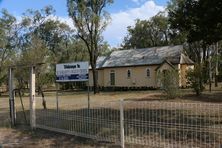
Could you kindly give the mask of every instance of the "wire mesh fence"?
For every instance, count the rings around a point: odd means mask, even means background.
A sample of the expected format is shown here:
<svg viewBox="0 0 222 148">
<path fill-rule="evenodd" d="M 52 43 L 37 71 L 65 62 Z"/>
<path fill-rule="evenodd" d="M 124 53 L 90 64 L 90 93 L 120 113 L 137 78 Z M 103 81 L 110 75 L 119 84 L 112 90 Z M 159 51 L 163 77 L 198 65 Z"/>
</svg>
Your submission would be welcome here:
<svg viewBox="0 0 222 148">
<path fill-rule="evenodd" d="M 66 105 L 66 108 L 61 107 L 57 110 L 58 109 L 45 109 L 47 110 L 42 109 L 36 110 L 36 127 L 55 131 L 74 135 L 83 137 L 88 138 L 97 139 L 95 140 L 102 141 L 113 142 L 118 144 L 120 139 L 119 135 L 120 128 L 120 124 L 119 120 L 120 118 L 119 114 L 119 109 L 115 107 L 117 102 L 112 102 L 104 104 L 91 104 L 90 108 L 87 108 L 87 106 L 78 106 Z"/>
<path fill-rule="evenodd" d="M 0 97 L 0 128 L 3 127 L 10 127 L 10 117 L 9 113 L 10 111 L 7 105 L 8 105 L 8 100 L 4 97 Z"/>
<path fill-rule="evenodd" d="M 56 100 L 52 101 L 48 100 L 48 106 L 46 110 L 40 107 L 36 108 L 36 127 L 54 131 L 60 132 L 93 139 L 100 141 L 104 141 L 113 142 L 120 145 L 123 137 L 126 144 L 134 144 L 145 145 L 149 147 L 169 148 L 174 147 L 189 147 L 220 148 L 222 145 L 222 104 L 204 103 L 187 103 L 156 101 L 126 101 L 122 102 L 116 101 L 109 101 L 105 102 L 101 101 L 94 102 L 92 101 L 89 109 L 86 100 L 74 100 L 65 98 L 59 101 L 59 108 L 56 108 Z M 120 118 L 122 114 L 123 121 L 124 135 L 121 135 L 121 122 Z M 41 104 L 41 98 L 38 98 L 37 104 Z"/>
<path fill-rule="evenodd" d="M 220 148 L 222 145 L 222 104 L 196 103 L 186 103 L 164 102 L 145 102 L 147 101 L 138 102 L 124 101 L 124 121 L 125 139 L 126 143 L 140 144 L 147 145 L 150 147 L 158 147 L 163 148 L 170 147 L 191 147 Z"/>
</svg>

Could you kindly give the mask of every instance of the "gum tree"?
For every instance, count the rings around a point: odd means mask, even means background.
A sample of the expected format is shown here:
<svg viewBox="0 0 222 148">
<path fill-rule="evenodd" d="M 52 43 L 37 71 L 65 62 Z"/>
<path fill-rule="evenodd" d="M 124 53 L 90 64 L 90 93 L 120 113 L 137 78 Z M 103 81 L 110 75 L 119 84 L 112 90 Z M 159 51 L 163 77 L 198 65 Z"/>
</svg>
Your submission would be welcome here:
<svg viewBox="0 0 222 148">
<path fill-rule="evenodd" d="M 72 19 L 77 31 L 77 36 L 81 39 L 82 39 L 85 44 L 87 47 L 89 55 L 90 60 L 90 64 L 92 68 L 93 78 L 93 82 L 94 94 L 98 92 L 98 85 L 96 69 L 96 62 L 99 55 L 99 46 L 103 40 L 101 34 L 104 30 L 108 23 L 110 19 L 109 15 L 104 9 L 105 7 L 113 2 L 112 0 L 67 0 L 68 13 L 69 15 Z"/>
</svg>

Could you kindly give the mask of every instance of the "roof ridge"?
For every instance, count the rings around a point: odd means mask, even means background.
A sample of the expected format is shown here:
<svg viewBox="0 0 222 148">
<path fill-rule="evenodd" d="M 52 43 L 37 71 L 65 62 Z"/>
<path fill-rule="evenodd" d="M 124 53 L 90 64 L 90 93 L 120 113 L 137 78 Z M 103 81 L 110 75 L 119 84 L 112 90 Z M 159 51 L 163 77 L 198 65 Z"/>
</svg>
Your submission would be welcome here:
<svg viewBox="0 0 222 148">
<path fill-rule="evenodd" d="M 157 48 L 171 47 L 182 46 L 184 45 L 181 44 L 179 45 L 173 45 L 159 46 L 148 47 L 142 48 L 134 48 L 136 49 L 131 48 L 127 49 L 119 50 L 116 51 L 123 51 L 136 50 L 148 49 Z M 115 52 L 115 51 L 114 50 L 114 52 Z"/>
</svg>

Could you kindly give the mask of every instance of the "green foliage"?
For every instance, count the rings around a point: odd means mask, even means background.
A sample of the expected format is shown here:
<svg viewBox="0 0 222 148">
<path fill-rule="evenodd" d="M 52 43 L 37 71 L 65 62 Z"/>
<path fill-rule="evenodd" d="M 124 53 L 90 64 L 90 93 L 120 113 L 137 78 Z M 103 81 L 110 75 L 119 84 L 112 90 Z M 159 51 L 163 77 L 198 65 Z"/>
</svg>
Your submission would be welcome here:
<svg viewBox="0 0 222 148">
<path fill-rule="evenodd" d="M 196 95 L 200 95 L 201 93 L 204 89 L 203 83 L 202 78 L 203 80 L 203 67 L 199 65 L 196 65 L 194 69 L 190 69 L 187 73 L 187 75 L 188 85 L 192 86 L 190 87 L 193 88 L 196 94 Z"/>
<path fill-rule="evenodd" d="M 72 43 L 73 40 L 75 40 L 74 35 L 74 30 L 72 29 L 66 24 L 58 20 L 54 15 L 55 10 L 50 6 L 48 6 L 43 9 L 39 10 L 28 10 L 24 15 L 21 25 L 23 28 L 24 34 L 22 34 L 21 40 L 22 40 L 21 44 L 22 50 L 26 50 L 26 48 L 30 43 L 30 38 L 34 35 L 43 41 L 48 51 L 48 54 L 51 58 L 51 62 L 56 63 L 61 62 L 63 56 L 67 49 L 67 46 Z"/>
<path fill-rule="evenodd" d="M 16 36 L 17 32 L 16 19 L 10 14 L 9 14 L 7 10 L 3 9 L 1 13 L 2 13 L 1 17 L 0 18 L 0 86 L 4 83 L 6 82 L 8 66 L 11 64 L 15 55 L 16 47 L 15 48 L 16 42 Z"/>
<path fill-rule="evenodd" d="M 31 38 L 30 43 L 25 50 L 21 52 L 19 59 L 17 62 L 17 64 L 26 65 L 34 65 L 37 63 L 41 63 L 46 62 L 47 58 L 47 49 L 43 41 L 36 36 L 34 34 Z M 29 82 L 29 69 L 19 68 L 19 66 L 16 70 L 15 76 L 18 81 L 18 86 L 19 88 L 23 88 L 25 87 L 24 84 Z M 38 87 L 39 83 L 44 83 L 42 79 L 39 78 L 40 73 L 45 73 L 47 70 L 46 65 L 45 65 L 41 67 L 36 67 L 37 85 Z"/>
<path fill-rule="evenodd" d="M 158 74 L 158 78 L 159 78 L 162 89 L 163 89 L 167 96 L 167 98 L 173 99 L 179 96 L 180 96 L 179 83 L 179 78 L 178 71 L 173 69 L 171 70 L 167 70 L 159 71 Z"/>
<path fill-rule="evenodd" d="M 122 46 L 122 48 L 126 49 L 133 48 L 144 48 L 158 46 L 162 46 L 172 44 L 180 44 L 184 42 L 184 36 L 180 34 L 175 33 L 170 30 L 170 26 L 167 15 L 166 17 L 164 13 L 165 12 L 160 12 L 149 20 L 137 20 L 135 26 L 136 27 L 129 26 L 128 29 L 128 34 L 124 39 Z"/>
<path fill-rule="evenodd" d="M 187 40 L 189 44 L 188 50 L 187 54 L 192 58 L 192 60 L 198 64 L 197 68 L 198 69 L 191 73 L 192 77 L 197 79 L 191 80 L 194 88 L 197 94 L 200 94 L 202 90 L 202 83 L 210 82 L 210 91 L 211 89 L 212 75 L 214 68 L 216 72 L 217 67 L 218 68 L 217 64 L 213 65 L 212 61 L 209 60 L 213 55 L 215 43 L 216 43 L 222 40 L 222 33 L 221 35 L 222 29 L 222 0 L 216 0 L 212 1 L 210 0 L 171 0 L 168 7 L 169 13 L 169 20 L 171 24 L 171 29 L 182 33 L 186 34 Z M 218 61 L 214 62 L 218 64 Z"/>
<path fill-rule="evenodd" d="M 171 7 L 169 7 L 169 16 L 172 28 L 177 29 L 182 32 L 187 32 L 187 37 L 189 42 L 202 41 L 204 41 L 205 44 L 210 45 L 218 41 L 222 40 L 222 24 L 221 26 L 222 20 L 222 1 L 220 0 L 213 0 L 215 1 L 207 0 L 181 0 L 177 1 L 173 0 L 173 2 L 171 3 Z M 174 6 L 172 6 L 173 3 Z"/>
</svg>

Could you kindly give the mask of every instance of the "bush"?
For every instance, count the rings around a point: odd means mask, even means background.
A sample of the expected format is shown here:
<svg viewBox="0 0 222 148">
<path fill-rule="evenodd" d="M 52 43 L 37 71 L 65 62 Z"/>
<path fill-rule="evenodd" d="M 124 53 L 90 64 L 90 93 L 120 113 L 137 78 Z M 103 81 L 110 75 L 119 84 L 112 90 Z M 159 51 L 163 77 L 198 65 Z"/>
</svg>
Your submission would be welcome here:
<svg viewBox="0 0 222 148">
<path fill-rule="evenodd" d="M 167 95 L 167 98 L 173 99 L 179 96 L 180 96 L 179 82 L 179 78 L 178 71 L 176 70 L 165 70 L 161 72 L 159 72 L 158 76 L 161 84 L 161 88 L 164 90 Z"/>
<path fill-rule="evenodd" d="M 187 85 L 190 85 L 191 88 L 193 88 L 196 94 L 196 95 L 200 95 L 203 90 L 204 90 L 203 81 L 203 72 L 202 72 L 203 70 L 201 65 L 195 65 L 195 68 L 194 69 L 190 69 L 187 73 L 187 79 L 189 84 Z"/>
</svg>

